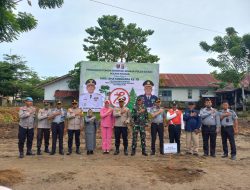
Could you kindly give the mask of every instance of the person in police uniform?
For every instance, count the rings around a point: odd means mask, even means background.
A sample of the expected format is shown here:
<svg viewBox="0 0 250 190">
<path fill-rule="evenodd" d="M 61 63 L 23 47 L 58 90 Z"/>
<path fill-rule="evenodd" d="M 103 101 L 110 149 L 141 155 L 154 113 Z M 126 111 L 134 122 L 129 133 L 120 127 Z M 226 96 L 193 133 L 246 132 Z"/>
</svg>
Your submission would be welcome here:
<svg viewBox="0 0 250 190">
<path fill-rule="evenodd" d="M 50 120 L 51 110 L 49 107 L 49 103 L 45 101 L 44 102 L 44 108 L 40 109 L 39 108 L 38 114 L 38 118 L 37 135 L 37 155 L 41 155 L 41 147 L 43 139 L 44 138 L 45 149 L 44 152 L 49 153 L 50 153 L 49 148 L 47 147 L 49 147 L 50 129 L 51 128 L 49 118 Z"/>
<path fill-rule="evenodd" d="M 82 126 L 83 113 L 81 109 L 79 108 L 78 107 L 78 102 L 75 100 L 73 100 L 72 103 L 72 107 L 68 109 L 67 113 L 68 125 L 68 151 L 67 155 L 73 154 L 72 153 L 73 136 L 75 135 L 75 139 L 76 151 L 77 154 L 81 154 L 80 151 L 80 129 Z"/>
<path fill-rule="evenodd" d="M 85 83 L 87 91 L 87 93 L 84 93 L 80 95 L 79 102 L 80 100 L 79 104 L 80 108 L 81 108 L 85 111 L 89 110 L 87 109 L 92 109 L 94 111 L 101 109 L 103 105 L 103 98 L 101 94 L 93 92 L 95 91 L 95 89 L 96 81 L 93 79 L 88 79 Z"/>
<path fill-rule="evenodd" d="M 147 108 L 151 108 L 155 105 L 154 104 L 158 97 L 152 94 L 152 92 L 154 84 L 151 80 L 147 80 L 143 83 L 145 94 L 143 95 L 138 96 L 141 97 L 142 97 L 144 102 L 145 107 Z"/>
<path fill-rule="evenodd" d="M 32 146 L 34 134 L 34 124 L 36 112 L 36 110 L 33 106 L 33 100 L 31 97 L 27 97 L 25 100 L 25 106 L 19 108 L 19 116 L 20 120 L 19 124 L 18 141 L 19 154 L 19 158 L 23 158 L 24 156 L 24 144 L 27 137 L 27 151 L 26 155 L 30 156 L 35 154 L 32 153 Z"/>
<path fill-rule="evenodd" d="M 223 146 L 223 150 L 224 154 L 223 154 L 222 158 L 224 158 L 228 157 L 228 149 L 227 140 L 228 138 L 230 143 L 231 149 L 231 158 L 232 160 L 236 160 L 236 148 L 234 135 L 237 134 L 238 134 L 238 118 L 236 114 L 233 110 L 229 109 L 229 104 L 227 100 L 224 100 L 222 104 L 223 109 L 219 111 L 218 116 L 220 120 L 221 132 L 222 142 Z"/>
<path fill-rule="evenodd" d="M 217 110 L 212 107 L 212 102 L 208 97 L 205 101 L 205 108 L 204 108 L 200 110 L 200 114 L 202 125 L 202 130 L 203 146 L 204 156 L 208 156 L 209 154 L 209 148 L 210 150 L 210 156 L 215 157 L 216 157 L 216 144 L 217 130 L 217 126 L 219 126 L 220 120 L 217 116 Z"/>
<path fill-rule="evenodd" d="M 60 101 L 58 101 L 55 108 L 52 111 L 51 118 L 53 119 L 52 122 L 51 126 L 52 132 L 52 150 L 50 154 L 50 155 L 54 155 L 56 151 L 56 146 L 57 138 L 59 138 L 59 154 L 64 155 L 63 145 L 64 127 L 65 123 L 64 123 L 67 113 L 67 111 L 66 110 L 62 108 L 62 102 Z"/>
</svg>

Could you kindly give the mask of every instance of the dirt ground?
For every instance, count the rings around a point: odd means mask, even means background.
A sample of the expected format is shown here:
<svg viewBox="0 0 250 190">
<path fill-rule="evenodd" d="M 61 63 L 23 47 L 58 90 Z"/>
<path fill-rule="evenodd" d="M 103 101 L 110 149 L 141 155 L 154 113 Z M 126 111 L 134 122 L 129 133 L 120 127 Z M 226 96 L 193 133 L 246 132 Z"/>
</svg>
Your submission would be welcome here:
<svg viewBox="0 0 250 190">
<path fill-rule="evenodd" d="M 250 121 L 241 122 L 240 133 L 236 138 L 237 149 L 238 153 L 236 161 L 221 158 L 222 153 L 221 140 L 219 135 L 217 139 L 217 158 L 198 156 L 200 157 L 185 155 L 185 136 L 183 132 L 182 137 L 182 155 L 158 155 L 145 157 L 140 154 L 139 146 L 135 157 L 120 155 L 114 156 L 113 151 L 108 155 L 103 155 L 101 151 L 101 141 L 98 137 L 97 144 L 97 149 L 93 155 L 87 156 L 84 147 L 84 138 L 81 143 L 81 150 L 83 154 L 79 156 L 74 153 L 70 156 L 65 155 L 61 156 L 57 154 L 53 156 L 44 153 L 40 156 L 25 157 L 24 159 L 18 159 L 17 138 L 17 126 L 8 125 L 0 127 L 0 184 L 16 190 L 27 190 L 31 189 L 42 190 L 79 190 L 86 189 L 90 190 L 117 189 L 121 190 L 130 189 L 142 190 L 150 189 L 165 190 L 170 189 L 183 190 L 206 190 L 210 189 L 237 190 L 250 190 Z M 149 131 L 147 131 L 147 145 L 150 145 Z M 65 136 L 64 144 L 65 152 L 67 147 L 67 136 Z M 166 129 L 165 136 L 165 142 L 168 142 L 167 133 Z M 35 138 L 33 151 L 36 151 L 36 140 Z M 200 155 L 202 155 L 202 146 L 200 149 Z M 148 152 L 151 146 L 147 146 Z"/>
</svg>

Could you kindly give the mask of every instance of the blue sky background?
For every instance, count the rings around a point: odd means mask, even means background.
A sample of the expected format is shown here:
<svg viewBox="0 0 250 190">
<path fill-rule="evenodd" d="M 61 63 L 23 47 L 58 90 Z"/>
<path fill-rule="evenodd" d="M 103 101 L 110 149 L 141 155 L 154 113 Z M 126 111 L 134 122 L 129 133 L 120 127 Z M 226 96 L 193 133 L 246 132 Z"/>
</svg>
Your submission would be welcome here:
<svg viewBox="0 0 250 190">
<path fill-rule="evenodd" d="M 88 0 L 66 0 L 62 8 L 58 9 L 50 9 L 44 10 L 39 8 L 36 1 L 32 1 L 32 7 L 28 6 L 27 1 L 23 0 L 17 7 L 17 11 L 24 11 L 32 13 L 38 21 L 38 27 L 31 31 L 20 35 L 19 39 L 11 43 L 0 43 L 0 55 L 8 53 L 17 54 L 23 56 L 28 61 L 27 65 L 35 70 L 41 76 L 60 76 L 66 74 L 69 70 L 73 69 L 75 63 L 81 60 L 86 60 L 86 54 L 82 49 L 83 39 L 87 37 L 86 28 L 97 25 L 97 19 L 103 15 L 117 15 L 124 18 L 125 23 L 135 23 L 140 27 L 144 29 L 152 29 L 156 32 L 149 39 L 147 45 L 152 48 L 152 53 L 160 57 L 160 73 L 208 73 L 213 70 L 206 62 L 206 58 L 213 56 L 202 51 L 199 46 L 200 41 L 212 42 L 214 36 L 219 34 L 175 24 L 127 12 L 95 3 Z M 183 0 L 127 0 L 100 0 L 100 1 L 133 10 L 157 16 L 223 32 L 226 27 L 232 26 L 242 35 L 250 32 L 250 0 Z"/>
</svg>

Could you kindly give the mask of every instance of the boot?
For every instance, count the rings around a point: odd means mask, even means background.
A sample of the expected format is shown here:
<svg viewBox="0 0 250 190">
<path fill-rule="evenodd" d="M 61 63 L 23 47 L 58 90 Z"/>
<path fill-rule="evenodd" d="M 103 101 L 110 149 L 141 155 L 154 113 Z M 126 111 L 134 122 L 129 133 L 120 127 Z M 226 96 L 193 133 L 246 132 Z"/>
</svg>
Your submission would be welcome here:
<svg viewBox="0 0 250 190">
<path fill-rule="evenodd" d="M 81 154 L 79 147 L 77 147 L 76 150 L 76 154 L 80 154 L 79 155 Z"/>
<path fill-rule="evenodd" d="M 38 148 L 37 151 L 37 155 L 42 155 L 40 148 Z"/>
<path fill-rule="evenodd" d="M 126 147 L 124 150 L 124 155 L 127 156 L 128 156 L 128 151 Z"/>
<path fill-rule="evenodd" d="M 34 156 L 35 154 L 30 150 L 28 151 L 27 151 L 26 155 L 29 156 Z"/>
<path fill-rule="evenodd" d="M 68 149 L 67 155 L 71 155 L 72 153 L 72 149 Z"/>
<path fill-rule="evenodd" d="M 132 149 L 131 154 L 131 156 L 134 156 L 136 152 L 136 150 L 134 149 Z"/>
<path fill-rule="evenodd" d="M 24 156 L 23 152 L 20 152 L 19 154 L 19 158 L 24 158 Z"/>
<path fill-rule="evenodd" d="M 115 150 L 114 155 L 118 155 L 120 152 L 119 153 L 119 148 L 116 148 L 116 152 Z"/>
<path fill-rule="evenodd" d="M 64 155 L 64 151 L 62 150 L 60 150 L 59 153 L 60 155 Z"/>
<path fill-rule="evenodd" d="M 50 153 L 50 151 L 48 147 L 46 145 L 44 152 L 46 153 Z"/>
<path fill-rule="evenodd" d="M 142 149 L 142 155 L 147 156 L 149 155 L 147 154 L 145 149 Z"/>
</svg>

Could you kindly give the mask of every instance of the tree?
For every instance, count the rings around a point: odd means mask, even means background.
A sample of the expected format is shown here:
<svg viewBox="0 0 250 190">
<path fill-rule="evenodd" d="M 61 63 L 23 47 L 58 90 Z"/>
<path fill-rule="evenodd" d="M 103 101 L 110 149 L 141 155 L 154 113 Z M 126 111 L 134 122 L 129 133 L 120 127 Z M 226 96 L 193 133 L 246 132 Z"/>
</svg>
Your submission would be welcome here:
<svg viewBox="0 0 250 190">
<path fill-rule="evenodd" d="M 91 27 L 85 30 L 89 35 L 84 41 L 83 48 L 88 54 L 87 58 L 91 61 L 98 61 L 115 62 L 119 60 L 122 62 L 139 62 L 143 63 L 145 62 L 154 63 L 160 60 L 158 56 L 149 54 L 151 49 L 144 44 L 147 40 L 148 36 L 150 36 L 155 32 L 152 30 L 144 30 L 137 26 L 136 24 L 132 23 L 125 25 L 123 21 L 123 18 L 119 18 L 115 15 L 105 15 L 97 20 L 99 26 Z"/>
<path fill-rule="evenodd" d="M 205 41 L 200 42 L 200 46 L 204 51 L 212 53 L 212 52 L 217 55 L 217 59 L 213 58 L 207 59 L 208 64 L 218 69 L 220 71 L 214 71 L 212 74 L 219 80 L 224 82 L 231 83 L 236 87 L 240 87 L 240 83 L 242 79 L 246 74 L 249 70 L 250 62 L 249 63 L 250 55 L 250 34 L 246 34 L 242 37 L 239 36 L 237 31 L 232 27 L 228 27 L 230 28 L 226 28 L 226 35 L 222 37 L 218 36 L 214 37 L 214 42 L 212 45 L 208 45 Z M 242 88 L 242 94 L 243 102 L 245 101 L 244 88 Z"/>
<path fill-rule="evenodd" d="M 77 63 L 76 62 L 74 69 L 70 71 L 69 70 L 69 74 L 73 77 L 72 78 L 69 82 L 68 86 L 70 87 L 68 88 L 75 89 L 79 89 L 80 83 L 80 75 L 81 65 L 82 61 L 81 61 Z"/>
<path fill-rule="evenodd" d="M 37 27 L 37 20 L 30 14 L 25 12 L 21 12 L 15 13 L 16 7 L 16 6 L 21 0 L 0 0 L 0 43 L 5 42 L 11 42 L 17 39 L 20 33 L 27 32 Z M 44 9 L 48 8 L 52 8 L 61 7 L 63 3 L 63 0 L 38 0 L 38 3 L 39 7 Z M 31 7 L 31 2 L 32 1 L 28 0 L 28 3 Z"/>
<path fill-rule="evenodd" d="M 136 100 L 137 96 L 135 91 L 134 88 L 132 88 L 129 94 L 130 100 L 127 106 L 131 111 L 133 109 L 136 102 Z"/>
</svg>

